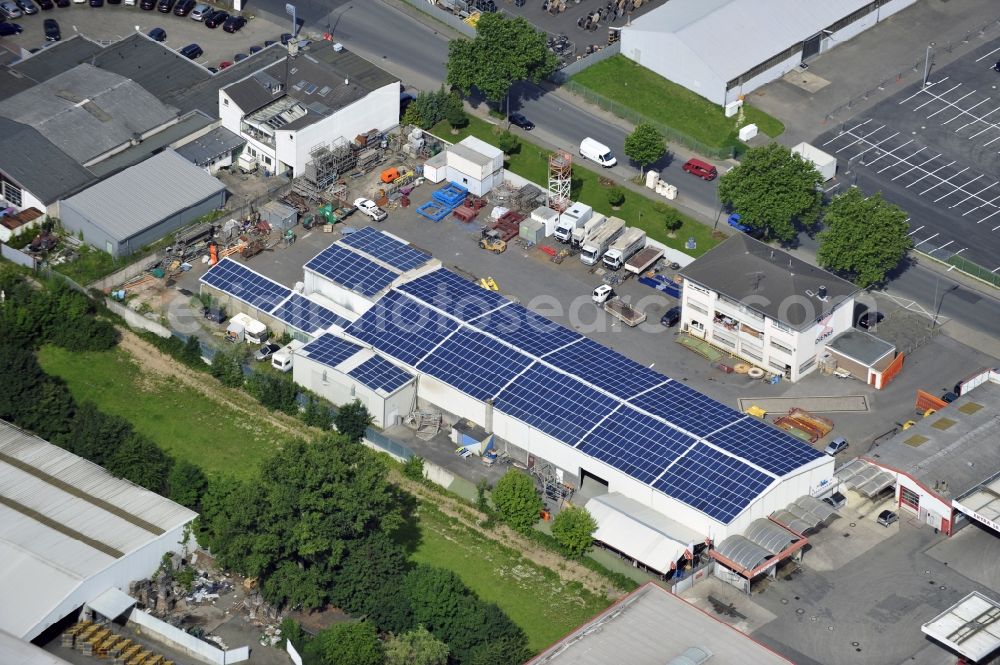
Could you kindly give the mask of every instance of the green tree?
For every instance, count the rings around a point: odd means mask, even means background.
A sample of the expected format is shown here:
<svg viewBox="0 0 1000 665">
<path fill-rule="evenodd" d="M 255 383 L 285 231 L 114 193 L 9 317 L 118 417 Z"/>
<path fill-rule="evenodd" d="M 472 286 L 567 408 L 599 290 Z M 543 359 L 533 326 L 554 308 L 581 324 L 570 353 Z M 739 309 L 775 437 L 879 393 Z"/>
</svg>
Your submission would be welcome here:
<svg viewBox="0 0 1000 665">
<path fill-rule="evenodd" d="M 174 460 L 153 443 L 137 433 L 133 433 L 108 459 L 105 466 L 109 472 L 159 494 L 166 494 L 167 482 Z"/>
<path fill-rule="evenodd" d="M 384 654 L 374 625 L 367 622 L 351 622 L 338 624 L 317 634 L 315 638 L 308 643 L 306 651 L 311 661 L 320 665 L 382 665 L 384 661 Z"/>
<path fill-rule="evenodd" d="M 607 197 L 609 204 L 613 207 L 620 207 L 623 203 L 625 199 L 625 193 L 620 187 L 611 187 L 607 193 Z"/>
<path fill-rule="evenodd" d="M 576 557 L 583 556 L 593 543 L 592 535 L 597 528 L 597 523 L 586 509 L 578 507 L 568 507 L 559 512 L 552 524 L 552 534 L 569 556 Z"/>
<path fill-rule="evenodd" d="M 827 208 L 824 220 L 826 228 L 818 235 L 820 243 L 816 257 L 822 267 L 847 274 L 862 288 L 883 282 L 888 272 L 897 267 L 912 245 L 907 222 L 908 216 L 901 208 L 884 200 L 879 193 L 867 198 L 856 188 L 852 188 L 834 198 Z"/>
<path fill-rule="evenodd" d="M 7 420 L 48 440 L 54 441 L 69 434 L 72 430 L 72 419 L 76 406 L 69 391 L 61 380 L 46 375 L 40 366 L 31 350 L 12 346 L 4 338 L 0 329 L 0 375 L 3 379 L 3 388 L 0 392 L 0 419 Z"/>
<path fill-rule="evenodd" d="M 333 415 L 331 410 L 324 400 L 314 395 L 308 394 L 306 400 L 306 405 L 301 415 L 302 420 L 308 425 L 322 429 L 327 430 L 331 428 Z"/>
<path fill-rule="evenodd" d="M 195 510 L 199 508 L 202 498 L 208 486 L 208 481 L 205 475 L 199 467 L 184 459 L 175 462 L 168 477 L 169 498 L 182 505 Z"/>
<path fill-rule="evenodd" d="M 77 407 L 73 416 L 73 426 L 67 434 L 52 441 L 72 452 L 101 466 L 106 466 L 109 460 L 117 451 L 135 433 L 129 422 L 116 416 L 104 414 L 92 402 L 85 402 Z"/>
<path fill-rule="evenodd" d="M 277 648 L 284 650 L 287 642 L 291 642 L 293 646 L 301 654 L 304 649 L 306 641 L 306 634 L 299 623 L 291 616 L 287 616 L 280 622 L 281 638 Z"/>
<path fill-rule="evenodd" d="M 531 528 L 538 520 L 543 504 L 536 491 L 534 478 L 511 468 L 498 482 L 492 491 L 492 501 L 503 520 L 514 529 L 520 531 L 525 531 Z"/>
<path fill-rule="evenodd" d="M 383 629 L 398 632 L 412 626 L 411 610 L 408 599 L 400 590 L 402 576 L 409 567 L 403 548 L 384 533 L 374 533 L 364 539 L 350 543 L 347 555 L 338 568 L 331 592 L 331 601 L 355 616 L 366 616 Z"/>
<path fill-rule="evenodd" d="M 466 126 L 469 122 L 468 117 L 464 109 L 462 100 L 457 94 L 449 94 L 447 100 L 445 107 L 445 118 L 449 123 L 452 129 L 456 130 Z"/>
<path fill-rule="evenodd" d="M 639 165 L 640 173 L 644 172 L 646 165 L 657 162 L 666 152 L 665 139 L 656 127 L 647 123 L 641 123 L 636 126 L 632 133 L 627 136 L 624 143 L 624 152 L 631 160 Z"/>
<path fill-rule="evenodd" d="M 213 356 L 210 373 L 224 385 L 228 387 L 243 387 L 245 380 L 242 368 L 242 364 L 243 350 L 241 346 L 231 350 L 220 350 Z"/>
<path fill-rule="evenodd" d="M 475 88 L 479 90 L 489 101 L 497 103 L 504 101 L 512 85 L 519 81 L 527 80 L 537 84 L 552 73 L 558 65 L 558 59 L 548 48 L 546 35 L 536 30 L 522 17 L 511 18 L 500 12 L 483 14 L 476 25 L 476 37 L 472 39 L 454 39 L 449 44 L 449 56 L 447 64 L 447 84 L 467 95 Z"/>
<path fill-rule="evenodd" d="M 192 334 L 186 340 L 180 354 L 181 360 L 187 365 L 192 366 L 203 365 L 202 354 L 200 342 L 197 336 Z"/>
<path fill-rule="evenodd" d="M 408 478 L 420 482 L 424 481 L 424 459 L 418 456 L 414 455 L 403 464 L 403 474 Z"/>
<path fill-rule="evenodd" d="M 520 141 L 517 136 L 508 130 L 505 130 L 497 136 L 497 146 L 507 155 L 516 154 L 520 148 Z"/>
<path fill-rule="evenodd" d="M 341 406 L 333 419 L 334 427 L 352 443 L 360 443 L 364 437 L 366 429 L 372 424 L 373 420 L 367 409 L 357 398 L 352 402 Z"/>
<path fill-rule="evenodd" d="M 264 406 L 270 409 L 294 415 L 300 412 L 296 398 L 297 388 L 289 374 L 256 371 L 252 373 L 246 383 L 246 390 Z"/>
<path fill-rule="evenodd" d="M 448 645 L 437 639 L 428 631 L 421 626 L 415 630 L 387 639 L 384 648 L 386 665 L 446 665 L 448 661 L 449 651 Z"/>
<path fill-rule="evenodd" d="M 791 242 L 797 235 L 799 226 L 812 227 L 818 218 L 822 197 L 819 187 L 823 179 L 813 165 L 779 144 L 772 144 L 748 150 L 740 164 L 720 177 L 719 197 L 723 204 L 741 215 L 741 222 L 758 232 L 766 239 L 776 239 L 785 243 Z"/>
</svg>

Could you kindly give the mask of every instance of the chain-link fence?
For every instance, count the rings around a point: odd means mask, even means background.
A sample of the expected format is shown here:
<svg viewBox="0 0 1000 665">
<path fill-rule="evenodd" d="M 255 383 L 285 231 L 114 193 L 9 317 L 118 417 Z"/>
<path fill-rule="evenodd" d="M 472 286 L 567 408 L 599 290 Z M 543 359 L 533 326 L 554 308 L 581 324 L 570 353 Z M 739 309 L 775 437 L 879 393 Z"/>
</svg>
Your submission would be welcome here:
<svg viewBox="0 0 1000 665">
<path fill-rule="evenodd" d="M 608 98 L 574 81 L 570 80 L 562 84 L 565 88 L 583 97 L 586 101 L 614 114 L 634 124 L 647 123 L 656 127 L 663 135 L 667 141 L 685 146 L 698 154 L 719 159 L 727 159 L 733 157 L 736 150 L 736 146 L 710 146 L 681 131 L 650 118 L 622 104 Z"/>
</svg>

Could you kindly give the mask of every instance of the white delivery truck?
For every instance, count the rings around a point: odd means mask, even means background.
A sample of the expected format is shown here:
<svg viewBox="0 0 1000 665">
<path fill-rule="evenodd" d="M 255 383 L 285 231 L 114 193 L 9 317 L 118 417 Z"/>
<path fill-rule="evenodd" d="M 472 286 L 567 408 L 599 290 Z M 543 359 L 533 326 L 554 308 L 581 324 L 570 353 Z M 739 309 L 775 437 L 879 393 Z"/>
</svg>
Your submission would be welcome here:
<svg viewBox="0 0 1000 665">
<path fill-rule="evenodd" d="M 252 344 L 262 344 L 268 340 L 268 332 L 265 324 L 251 317 L 244 313 L 239 313 L 232 317 L 226 331 L 226 340 L 235 343 L 246 342 Z"/>
<path fill-rule="evenodd" d="M 616 217 L 610 217 L 597 234 L 582 244 L 580 258 L 585 265 L 595 265 L 603 256 L 614 242 L 621 236 L 625 228 L 625 223 L 623 219 Z"/>
<path fill-rule="evenodd" d="M 596 162 L 605 168 L 609 168 L 615 166 L 617 162 L 609 147 L 587 136 L 581 143 L 579 150 L 581 156 Z"/>
<path fill-rule="evenodd" d="M 570 241 L 571 246 L 578 249 L 583 243 L 596 235 L 604 225 L 608 218 L 601 213 L 594 213 L 592 217 L 582 227 L 578 227 L 572 230 Z"/>
<path fill-rule="evenodd" d="M 304 347 L 304 343 L 298 340 L 291 340 L 288 344 L 272 355 L 271 361 L 272 367 L 282 372 L 286 372 L 292 369 L 294 355 L 296 351 Z"/>
<path fill-rule="evenodd" d="M 576 202 L 560 215 L 554 234 L 557 239 L 561 242 L 566 243 L 570 242 L 573 230 L 584 225 L 593 215 L 593 209 L 588 205 L 582 203 Z"/>
<path fill-rule="evenodd" d="M 606 268 L 616 271 L 623 267 L 624 263 L 635 254 L 644 248 L 646 243 L 646 235 L 645 231 L 630 226 L 612 245 L 603 256 L 603 263 Z"/>
</svg>

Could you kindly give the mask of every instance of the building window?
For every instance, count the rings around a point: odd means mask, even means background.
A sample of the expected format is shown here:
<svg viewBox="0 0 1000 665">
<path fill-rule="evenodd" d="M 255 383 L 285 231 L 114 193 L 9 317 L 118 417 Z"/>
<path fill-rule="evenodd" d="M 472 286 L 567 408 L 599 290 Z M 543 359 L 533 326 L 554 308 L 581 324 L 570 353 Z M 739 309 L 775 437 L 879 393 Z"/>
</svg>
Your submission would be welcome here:
<svg viewBox="0 0 1000 665">
<path fill-rule="evenodd" d="M 771 347 L 787 354 L 792 354 L 792 349 L 788 347 L 773 340 L 772 339 L 769 343 Z"/>
<path fill-rule="evenodd" d="M 3 183 L 3 198 L 14 207 L 21 207 L 22 203 L 22 190 L 12 183 L 5 181 Z"/>
<path fill-rule="evenodd" d="M 813 356 L 800 365 L 798 371 L 800 375 L 804 373 L 816 363 L 816 358 L 817 357 Z"/>
<path fill-rule="evenodd" d="M 769 367 L 773 369 L 779 373 L 783 374 L 789 369 L 787 365 L 779 361 L 773 360 L 769 360 Z"/>
<path fill-rule="evenodd" d="M 265 164 L 269 166 L 272 165 L 272 161 L 270 157 L 266 156 L 264 156 L 264 160 Z"/>
<path fill-rule="evenodd" d="M 754 352 L 749 350 L 745 345 L 741 345 L 741 352 L 746 356 L 758 362 L 762 362 L 762 356 L 761 356 Z"/>
<path fill-rule="evenodd" d="M 709 314 L 706 308 L 690 300 L 685 304 L 693 310 L 705 315 Z"/>
<path fill-rule="evenodd" d="M 919 495 L 912 490 L 904 486 L 905 487 L 901 487 L 900 496 L 900 503 L 906 505 L 915 510 L 919 510 Z"/>
<path fill-rule="evenodd" d="M 788 326 L 782 323 L 772 319 L 771 322 L 772 327 L 782 332 L 789 333 L 791 332 L 791 328 Z"/>
<path fill-rule="evenodd" d="M 229 105 L 229 99 L 227 98 L 223 98 L 223 105 L 228 107 Z"/>
<path fill-rule="evenodd" d="M 689 325 L 694 329 L 701 331 L 705 330 L 704 329 L 704 325 L 700 322 L 696 320 L 692 320 Z"/>
</svg>

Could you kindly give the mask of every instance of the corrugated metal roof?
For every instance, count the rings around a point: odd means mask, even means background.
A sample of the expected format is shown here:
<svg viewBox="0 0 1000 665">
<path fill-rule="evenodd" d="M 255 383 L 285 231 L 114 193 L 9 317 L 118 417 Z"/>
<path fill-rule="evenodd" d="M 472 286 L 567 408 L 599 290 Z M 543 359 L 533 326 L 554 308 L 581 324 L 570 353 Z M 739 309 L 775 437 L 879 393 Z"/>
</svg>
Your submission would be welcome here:
<svg viewBox="0 0 1000 665">
<path fill-rule="evenodd" d="M 805 40 L 869 3 L 869 0 L 828 0 L 824 2 L 804 2 L 800 0 L 672 0 L 633 21 L 626 30 L 671 34 L 707 65 L 724 82 L 732 80 L 800 41 Z M 721 44 L 719 36 L 736 33 L 747 36 L 731 48 Z"/>
<path fill-rule="evenodd" d="M 0 663 L 12 663 L 18 665 L 70 665 L 69 661 L 63 659 L 38 647 L 31 643 L 20 639 L 6 631 L 0 629 Z"/>
<path fill-rule="evenodd" d="M 61 203 L 82 214 L 118 240 L 124 240 L 163 220 L 224 190 L 224 184 L 170 149 L 99 183 Z"/>
</svg>

